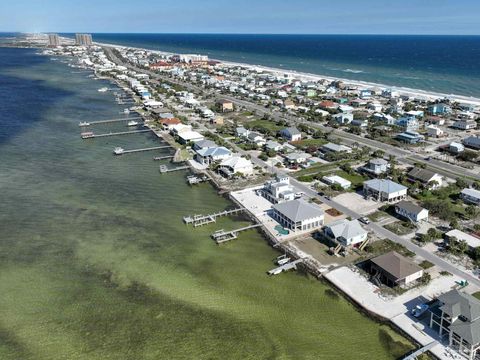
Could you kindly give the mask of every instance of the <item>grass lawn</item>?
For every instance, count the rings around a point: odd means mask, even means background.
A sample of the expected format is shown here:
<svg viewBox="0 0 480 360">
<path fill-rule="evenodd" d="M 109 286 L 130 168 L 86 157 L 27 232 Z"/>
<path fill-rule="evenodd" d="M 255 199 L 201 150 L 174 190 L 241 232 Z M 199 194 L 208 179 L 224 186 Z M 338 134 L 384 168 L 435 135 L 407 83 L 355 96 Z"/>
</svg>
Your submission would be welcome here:
<svg viewBox="0 0 480 360">
<path fill-rule="evenodd" d="M 337 162 L 335 163 L 323 164 L 319 163 L 312 165 L 308 168 L 300 170 L 294 173 L 294 176 L 298 178 L 298 177 L 306 175 L 316 175 L 320 173 L 322 175 L 327 172 L 332 171 L 337 168 L 337 167 L 339 163 Z"/>
<path fill-rule="evenodd" d="M 379 210 L 367 216 L 370 220 L 374 222 L 378 221 L 383 218 L 387 216 L 388 216 L 388 214 L 384 212 Z"/>
<path fill-rule="evenodd" d="M 345 179 L 350 181 L 352 183 L 352 187 L 354 188 L 360 185 L 362 185 L 366 178 L 361 175 L 356 173 L 352 174 L 350 174 L 342 170 L 341 171 L 337 171 L 336 174 L 337 175 Z"/>
<path fill-rule="evenodd" d="M 418 265 L 424 269 L 428 269 L 434 266 L 434 264 L 426 260 L 423 261 Z"/>
<path fill-rule="evenodd" d="M 294 146 L 301 149 L 306 149 L 309 147 L 319 147 L 327 143 L 328 141 L 324 139 L 303 139 L 303 140 L 293 143 Z"/>
<path fill-rule="evenodd" d="M 366 246 L 365 250 L 369 253 L 377 256 L 391 251 L 395 251 L 400 254 L 407 257 L 411 257 L 415 256 L 415 253 L 409 250 L 402 245 L 394 242 L 388 239 L 376 241 Z"/>
<path fill-rule="evenodd" d="M 472 294 L 475 298 L 476 298 L 480 300 L 480 291 L 478 291 Z"/>
<path fill-rule="evenodd" d="M 264 120 L 259 119 L 257 120 L 250 121 L 245 124 L 245 127 L 249 129 L 254 129 L 260 132 L 265 132 L 265 130 L 271 131 L 273 132 L 277 132 L 284 128 L 285 128 L 285 126 L 277 125 L 274 121 Z"/>
<path fill-rule="evenodd" d="M 398 235 L 405 235 L 411 233 L 416 229 L 412 224 L 405 222 L 396 222 L 383 226 L 387 229 L 393 232 Z"/>
</svg>

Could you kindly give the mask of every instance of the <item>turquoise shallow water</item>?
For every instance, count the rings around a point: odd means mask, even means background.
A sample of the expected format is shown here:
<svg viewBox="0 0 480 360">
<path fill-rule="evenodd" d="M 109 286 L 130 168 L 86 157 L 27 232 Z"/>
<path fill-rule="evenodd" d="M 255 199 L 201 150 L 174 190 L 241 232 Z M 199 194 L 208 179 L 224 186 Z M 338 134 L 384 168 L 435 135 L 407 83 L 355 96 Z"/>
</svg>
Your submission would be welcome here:
<svg viewBox="0 0 480 360">
<path fill-rule="evenodd" d="M 206 183 L 196 187 L 187 187 L 184 172 L 160 175 L 150 152 L 114 158 L 112 151 L 115 146 L 134 148 L 156 144 L 151 135 L 141 134 L 84 141 L 80 139 L 78 121 L 115 118 L 123 108 L 115 104 L 111 92 L 99 93 L 97 89 L 110 84 L 87 77 L 90 73 L 73 70 L 61 62 L 35 55 L 34 50 L 0 49 L 0 315 L 0 358 L 8 360 L 49 359 L 381 359 L 395 359 L 409 348 L 385 340 L 385 330 L 399 341 L 403 339 L 357 312 L 348 302 L 330 293 L 328 287 L 304 274 L 292 273 L 270 278 L 265 274 L 278 254 L 254 231 L 243 233 L 236 242 L 218 248 L 208 236 L 218 228 L 233 229 L 247 222 L 237 218 L 221 219 L 217 224 L 194 230 L 185 226 L 180 219 L 187 214 L 215 211 L 231 205 Z M 96 127 L 97 132 L 126 129 L 123 124 Z"/>
</svg>

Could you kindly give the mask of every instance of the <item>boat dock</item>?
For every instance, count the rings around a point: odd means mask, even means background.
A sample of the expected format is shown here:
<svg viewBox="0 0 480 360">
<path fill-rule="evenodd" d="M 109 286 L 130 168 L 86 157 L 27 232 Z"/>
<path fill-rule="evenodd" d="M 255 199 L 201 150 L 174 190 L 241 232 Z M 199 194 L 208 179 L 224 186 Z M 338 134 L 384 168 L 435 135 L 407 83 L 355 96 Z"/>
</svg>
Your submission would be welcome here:
<svg viewBox="0 0 480 360">
<path fill-rule="evenodd" d="M 91 132 L 87 133 L 82 133 L 81 135 L 82 139 L 97 138 L 115 136 L 125 135 L 132 134 L 149 132 L 152 130 L 148 129 L 144 129 L 140 130 L 135 130 L 119 132 L 115 132 L 100 134 L 95 134 Z"/>
<path fill-rule="evenodd" d="M 303 262 L 303 259 L 298 259 L 296 260 L 288 263 L 268 271 L 268 275 L 277 275 L 285 271 L 286 271 L 297 268 L 297 264 Z"/>
<path fill-rule="evenodd" d="M 248 226 L 237 229 L 230 231 L 219 230 L 213 233 L 211 236 L 216 242 L 217 244 L 221 244 L 238 238 L 238 233 L 244 231 L 255 228 L 263 226 L 263 224 L 255 224 Z"/>
<path fill-rule="evenodd" d="M 89 126 L 99 124 L 103 124 L 119 122 L 123 122 L 133 120 L 140 120 L 143 118 L 139 116 L 136 117 L 130 117 L 110 119 L 96 121 L 88 122 L 80 122 L 79 125 L 81 127 L 85 126 Z"/>
<path fill-rule="evenodd" d="M 227 216 L 229 215 L 238 213 L 244 210 L 244 208 L 236 208 L 234 209 L 226 210 L 219 212 L 207 215 L 202 215 L 184 216 L 183 221 L 187 224 L 193 224 L 194 227 L 196 227 L 208 224 L 214 222 L 216 222 L 216 218 L 223 216 Z"/>
<path fill-rule="evenodd" d="M 160 165 L 159 169 L 161 174 L 165 173 L 177 171 L 189 169 L 189 166 L 187 165 L 183 166 L 179 166 L 175 168 L 169 168 L 165 165 Z"/>
<path fill-rule="evenodd" d="M 167 155 L 165 156 L 158 156 L 153 158 L 154 161 L 158 161 L 167 159 L 171 159 L 174 158 L 174 155 Z"/>
<path fill-rule="evenodd" d="M 116 154 L 114 155 L 121 155 L 125 154 L 141 152 L 157 150 L 162 149 L 170 148 L 169 144 L 168 146 L 160 146 L 145 148 L 133 149 L 129 150 L 119 149 L 115 149 L 114 153 Z"/>
<path fill-rule="evenodd" d="M 205 175 L 201 176 L 193 175 L 191 175 L 187 177 L 187 182 L 189 185 L 193 185 L 198 184 L 203 182 L 207 182 L 209 179 L 209 177 Z"/>
</svg>

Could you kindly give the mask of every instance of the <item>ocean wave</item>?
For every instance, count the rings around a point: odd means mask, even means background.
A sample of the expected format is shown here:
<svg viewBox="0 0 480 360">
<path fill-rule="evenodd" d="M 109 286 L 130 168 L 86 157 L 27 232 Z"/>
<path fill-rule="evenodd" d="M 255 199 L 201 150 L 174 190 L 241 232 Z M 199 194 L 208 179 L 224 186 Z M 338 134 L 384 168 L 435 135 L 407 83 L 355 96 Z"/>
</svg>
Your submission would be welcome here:
<svg viewBox="0 0 480 360">
<path fill-rule="evenodd" d="M 356 73 L 354 74 L 360 73 L 364 73 L 364 71 L 362 70 L 351 69 L 347 68 L 348 69 L 341 70 L 341 71 L 349 73 Z"/>
</svg>

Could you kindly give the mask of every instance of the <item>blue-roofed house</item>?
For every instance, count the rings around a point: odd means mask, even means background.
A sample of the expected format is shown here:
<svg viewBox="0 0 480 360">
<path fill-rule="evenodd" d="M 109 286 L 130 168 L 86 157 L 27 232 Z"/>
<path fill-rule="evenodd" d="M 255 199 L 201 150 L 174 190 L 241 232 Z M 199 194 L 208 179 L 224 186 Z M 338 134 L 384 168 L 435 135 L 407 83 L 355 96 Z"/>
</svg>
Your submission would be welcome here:
<svg viewBox="0 0 480 360">
<path fill-rule="evenodd" d="M 396 125 L 406 130 L 407 131 L 413 131 L 418 130 L 419 126 L 419 122 L 415 116 L 407 116 L 399 118 L 396 122 Z"/>
<path fill-rule="evenodd" d="M 400 201 L 406 199 L 407 195 L 408 188 L 402 185 L 387 179 L 373 179 L 364 182 L 363 187 L 364 196 L 367 198 L 371 198 L 377 201 L 384 201 L 390 203 L 395 203 Z"/>
<path fill-rule="evenodd" d="M 198 162 L 204 165 L 209 165 L 214 162 L 226 160 L 232 156 L 231 151 L 224 147 L 210 147 L 208 148 L 203 148 L 196 150 L 195 159 Z"/>
</svg>

